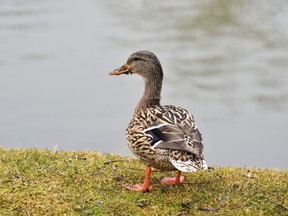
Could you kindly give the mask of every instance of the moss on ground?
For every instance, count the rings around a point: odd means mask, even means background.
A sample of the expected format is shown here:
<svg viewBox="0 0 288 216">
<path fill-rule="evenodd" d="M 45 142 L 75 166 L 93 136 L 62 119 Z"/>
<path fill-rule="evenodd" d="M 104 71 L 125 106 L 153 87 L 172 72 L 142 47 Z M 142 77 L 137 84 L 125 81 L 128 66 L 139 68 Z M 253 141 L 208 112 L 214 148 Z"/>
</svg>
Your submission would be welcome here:
<svg viewBox="0 0 288 216">
<path fill-rule="evenodd" d="M 175 172 L 153 172 L 151 178 L 152 191 L 148 193 L 141 193 L 131 192 L 123 188 L 127 184 L 142 182 L 145 173 L 143 164 L 135 159 L 112 154 L 101 154 L 93 152 L 72 152 L 37 149 L 18 149 L 6 150 L 0 148 L 0 215 L 192 215 L 288 215 L 288 172 L 284 170 L 239 168 L 225 167 L 211 167 L 206 171 L 190 173 L 185 173 L 185 184 L 178 186 L 164 186 L 159 183 L 160 179 L 167 175 L 175 175 Z"/>
</svg>

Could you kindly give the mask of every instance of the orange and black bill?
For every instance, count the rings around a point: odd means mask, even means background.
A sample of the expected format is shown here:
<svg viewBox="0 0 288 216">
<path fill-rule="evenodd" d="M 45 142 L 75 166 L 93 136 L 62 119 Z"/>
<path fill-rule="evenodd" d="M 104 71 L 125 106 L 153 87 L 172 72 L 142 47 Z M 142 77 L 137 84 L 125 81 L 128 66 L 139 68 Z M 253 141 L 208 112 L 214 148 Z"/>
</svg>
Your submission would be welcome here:
<svg viewBox="0 0 288 216">
<path fill-rule="evenodd" d="M 128 64 L 124 64 L 123 66 L 117 69 L 116 69 L 109 73 L 109 75 L 119 75 L 124 74 L 129 75 L 127 74 L 132 74 L 131 69 L 130 71 L 129 66 Z"/>
</svg>

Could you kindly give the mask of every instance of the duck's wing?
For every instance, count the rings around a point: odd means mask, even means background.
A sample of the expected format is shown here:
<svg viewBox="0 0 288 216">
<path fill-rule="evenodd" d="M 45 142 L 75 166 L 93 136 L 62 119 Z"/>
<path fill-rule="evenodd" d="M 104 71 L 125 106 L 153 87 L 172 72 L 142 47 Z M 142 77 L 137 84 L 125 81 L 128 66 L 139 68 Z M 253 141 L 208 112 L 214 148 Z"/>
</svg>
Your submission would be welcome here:
<svg viewBox="0 0 288 216">
<path fill-rule="evenodd" d="M 160 111 L 155 113 L 156 119 L 158 120 L 154 122 L 147 128 L 143 132 L 152 137 L 152 141 L 151 144 L 152 148 L 158 148 L 179 150 L 189 152 L 198 156 L 202 153 L 203 148 L 202 137 L 196 125 L 193 116 L 186 110 L 178 107 L 170 106 L 166 106 L 168 107 L 163 107 Z"/>
</svg>

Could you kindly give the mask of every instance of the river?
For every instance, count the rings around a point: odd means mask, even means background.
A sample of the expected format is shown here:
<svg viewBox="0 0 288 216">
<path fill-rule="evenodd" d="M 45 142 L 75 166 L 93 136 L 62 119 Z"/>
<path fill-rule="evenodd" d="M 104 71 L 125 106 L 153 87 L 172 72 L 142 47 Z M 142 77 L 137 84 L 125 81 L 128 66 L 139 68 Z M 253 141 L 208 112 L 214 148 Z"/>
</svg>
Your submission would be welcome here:
<svg viewBox="0 0 288 216">
<path fill-rule="evenodd" d="M 152 50 L 161 61 L 165 73 L 162 98 L 162 104 L 174 104 L 185 108 L 194 114 L 198 127 L 204 136 L 206 159 L 209 165 L 242 166 L 268 168 L 288 169 L 288 2 L 284 0 L 266 1 L 255 0 L 251 1 L 245 0 L 234 1 L 224 0 L 184 1 L 178 2 L 170 0 L 164 1 L 138 0 L 133 1 L 57 0 L 1 0 L 0 5 L 0 146 L 7 148 L 41 148 L 67 150 L 86 150 L 132 155 L 125 143 L 125 130 L 134 109 L 143 92 L 143 82 L 139 76 L 126 76 L 112 77 L 107 75 L 111 70 L 121 66 L 132 52 L 142 49 Z"/>
</svg>

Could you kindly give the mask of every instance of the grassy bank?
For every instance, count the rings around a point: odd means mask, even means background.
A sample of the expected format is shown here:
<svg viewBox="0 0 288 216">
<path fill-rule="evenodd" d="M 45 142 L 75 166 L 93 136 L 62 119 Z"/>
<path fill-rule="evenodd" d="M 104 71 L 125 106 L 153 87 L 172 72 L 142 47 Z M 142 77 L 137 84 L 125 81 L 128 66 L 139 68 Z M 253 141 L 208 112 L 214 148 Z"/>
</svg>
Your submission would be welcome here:
<svg viewBox="0 0 288 216">
<path fill-rule="evenodd" d="M 153 189 L 151 193 L 135 193 L 123 189 L 124 185 L 143 181 L 144 175 L 144 165 L 136 159 L 108 154 L 103 155 L 93 152 L 70 152 L 35 149 L 17 150 L 6 150 L 0 148 L 0 215 L 114 215 L 183 215 L 187 214 L 202 215 L 288 215 L 288 172 L 276 170 L 221 167 L 213 167 L 208 170 L 194 173 L 185 173 L 185 184 L 178 186 L 163 186 L 159 183 L 160 179 L 166 175 L 175 175 L 175 172 L 153 172 L 151 178 Z"/>
</svg>

